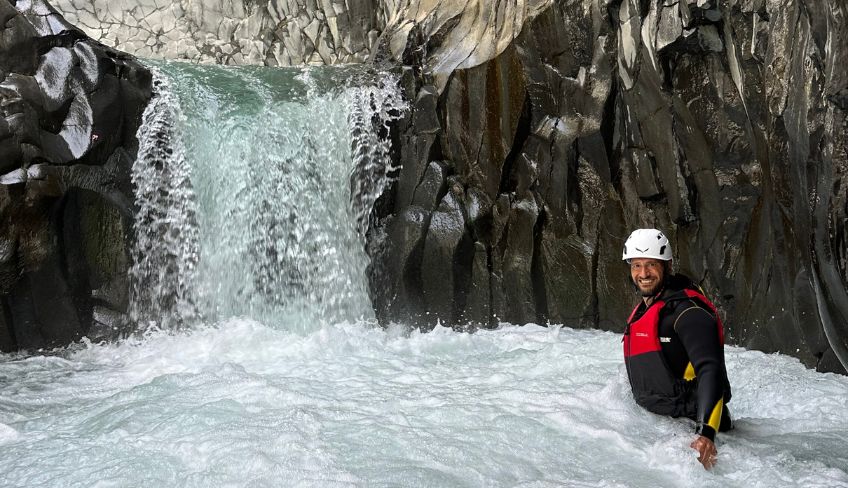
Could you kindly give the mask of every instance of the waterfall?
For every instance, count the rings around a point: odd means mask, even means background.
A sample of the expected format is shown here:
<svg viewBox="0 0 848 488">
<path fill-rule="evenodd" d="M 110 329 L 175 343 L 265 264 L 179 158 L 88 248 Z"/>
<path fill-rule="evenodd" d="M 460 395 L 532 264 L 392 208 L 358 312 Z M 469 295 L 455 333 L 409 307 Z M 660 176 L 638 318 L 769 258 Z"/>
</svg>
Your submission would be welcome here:
<svg viewBox="0 0 848 488">
<path fill-rule="evenodd" d="M 350 178 L 350 188 L 351 200 L 359 233 L 364 236 L 370 227 L 373 209 L 376 202 L 392 182 L 392 174 L 400 168 L 393 167 L 391 158 L 390 123 L 400 118 L 409 108 L 394 77 L 382 76 L 377 86 L 364 87 L 354 92 L 350 110 L 350 119 L 352 138 L 352 148 L 354 163 Z"/>
<path fill-rule="evenodd" d="M 311 330 L 319 324 L 374 319 L 364 274 L 367 264 L 362 238 L 375 202 L 390 182 L 391 167 L 388 123 L 407 110 L 394 77 L 387 75 L 373 77 L 336 71 L 329 77 L 319 70 L 240 68 L 234 69 L 161 63 L 155 81 L 156 95 L 148 108 L 139 135 L 141 147 L 133 178 L 138 193 L 137 246 L 133 253 L 133 320 L 170 327 L 201 318 L 210 322 L 233 316 L 248 316 L 286 329 Z"/>
<path fill-rule="evenodd" d="M 137 133 L 139 144 L 138 154 L 132 169 L 132 182 L 135 188 L 136 217 L 134 223 L 135 236 L 130 273 L 130 319 L 143 327 L 154 325 L 167 328 L 181 325 L 197 317 L 194 295 L 194 276 L 198 258 L 198 232 L 196 220 L 196 204 L 190 178 L 191 172 L 186 158 L 184 145 L 177 127 L 180 119 L 180 108 L 167 79 L 159 70 L 153 69 L 153 96 L 142 116 L 142 123 Z"/>
</svg>

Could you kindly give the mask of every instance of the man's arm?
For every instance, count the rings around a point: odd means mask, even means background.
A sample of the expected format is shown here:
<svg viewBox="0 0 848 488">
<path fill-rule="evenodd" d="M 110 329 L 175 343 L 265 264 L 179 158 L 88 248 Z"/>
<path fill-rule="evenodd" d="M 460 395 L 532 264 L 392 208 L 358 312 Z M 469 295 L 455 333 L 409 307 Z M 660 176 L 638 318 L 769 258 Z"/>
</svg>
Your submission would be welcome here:
<svg viewBox="0 0 848 488">
<path fill-rule="evenodd" d="M 697 378 L 697 398 L 696 431 L 699 436 L 690 446 L 699 451 L 699 460 L 708 469 L 714 465 L 716 452 L 714 442 L 721 420 L 724 403 L 724 369 L 722 347 L 718 335 L 715 319 L 711 314 L 699 306 L 693 304 L 679 315 L 674 327 L 689 357 Z"/>
</svg>

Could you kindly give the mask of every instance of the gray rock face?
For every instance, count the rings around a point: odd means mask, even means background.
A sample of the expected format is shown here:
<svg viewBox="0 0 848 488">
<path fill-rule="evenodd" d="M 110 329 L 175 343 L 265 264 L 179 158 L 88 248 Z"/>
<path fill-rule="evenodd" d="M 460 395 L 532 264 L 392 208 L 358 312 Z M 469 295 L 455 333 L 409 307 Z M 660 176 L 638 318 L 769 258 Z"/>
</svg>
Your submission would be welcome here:
<svg viewBox="0 0 848 488">
<path fill-rule="evenodd" d="M 845 232 L 848 198 L 848 8 L 840 1 L 623 2 L 559 1 L 527 18 L 506 46 L 462 64 L 450 51 L 464 18 L 435 30 L 410 26 L 385 36 L 405 35 L 404 42 L 390 42 L 391 56 L 421 66 L 407 71 L 408 98 L 415 101 L 410 117 L 396 127 L 402 170 L 371 235 L 388 235 L 383 246 L 371 248 L 375 271 L 370 278 L 374 297 L 381 321 L 412 320 L 424 326 L 544 322 L 622 330 L 625 316 L 637 300 L 620 257 L 622 243 L 633 227 L 652 226 L 664 229 L 673 239 L 676 269 L 692 276 L 721 307 L 730 343 L 796 355 L 808 366 L 843 372 L 848 362 L 848 239 Z"/>
<path fill-rule="evenodd" d="M 130 57 L 89 40 L 41 0 L 0 3 L 0 168 L 0 351 L 65 344 L 78 338 L 94 324 L 113 328 L 127 307 L 128 246 L 132 215 L 130 175 L 140 114 L 150 96 L 150 73 Z"/>
<path fill-rule="evenodd" d="M 367 58 L 378 37 L 378 18 L 385 18 L 384 12 L 373 1 L 353 0 L 183 0 L 175 2 L 144 0 L 131 4 L 109 0 L 55 0 L 52 5 L 70 22 L 104 44 L 140 57 L 190 60 L 194 62 L 238 65 L 245 64 L 284 66 L 362 62 Z"/>
<path fill-rule="evenodd" d="M 72 23 L 103 44 L 140 57 L 189 60 L 193 62 L 227 64 L 253 64 L 275 66 L 322 65 L 364 62 L 377 53 L 395 60 L 400 60 L 412 36 L 422 34 L 427 40 L 426 57 L 433 61 L 428 67 L 440 87 L 454 69 L 474 66 L 493 58 L 509 45 L 526 21 L 548 6 L 552 0 L 513 0 L 494 2 L 477 0 L 466 2 L 447 0 L 424 2 L 416 0 L 184 0 L 169 2 L 158 0 L 143 0 L 130 4 L 113 0 L 54 0 L 53 6 Z"/>
</svg>

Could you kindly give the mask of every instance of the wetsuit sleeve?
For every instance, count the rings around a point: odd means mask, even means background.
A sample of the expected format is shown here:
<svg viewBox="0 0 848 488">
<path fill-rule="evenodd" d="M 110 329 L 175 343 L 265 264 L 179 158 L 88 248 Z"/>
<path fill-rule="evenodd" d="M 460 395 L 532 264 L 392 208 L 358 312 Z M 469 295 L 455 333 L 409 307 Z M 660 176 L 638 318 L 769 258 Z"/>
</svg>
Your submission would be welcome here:
<svg viewBox="0 0 848 488">
<path fill-rule="evenodd" d="M 724 386 L 723 375 L 724 367 L 722 346 L 719 339 L 715 320 L 709 312 L 693 304 L 679 315 L 674 327 L 694 369 L 698 381 L 696 394 L 697 398 L 696 432 L 713 441 L 722 417 Z"/>
</svg>

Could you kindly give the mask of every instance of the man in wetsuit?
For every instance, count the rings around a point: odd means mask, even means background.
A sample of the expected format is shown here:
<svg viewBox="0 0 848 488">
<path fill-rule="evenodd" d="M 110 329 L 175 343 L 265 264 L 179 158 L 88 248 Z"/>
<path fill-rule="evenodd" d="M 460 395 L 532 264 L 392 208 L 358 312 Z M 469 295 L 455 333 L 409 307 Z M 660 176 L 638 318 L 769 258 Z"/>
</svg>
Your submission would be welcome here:
<svg viewBox="0 0 848 488">
<path fill-rule="evenodd" d="M 688 277 L 672 274 L 672 254 L 668 239 L 657 229 L 636 229 L 625 243 L 623 259 L 629 264 L 631 279 L 642 298 L 628 319 L 624 335 L 624 354 L 628 375 L 636 403 L 657 414 L 690 418 L 696 422 L 696 437 L 690 446 L 700 454 L 698 459 L 707 470 L 715 465 L 717 454 L 715 443 L 716 432 L 731 429 L 731 420 L 725 404 L 730 400 L 731 394 L 723 353 L 723 328 L 715 307 Z"/>
</svg>

